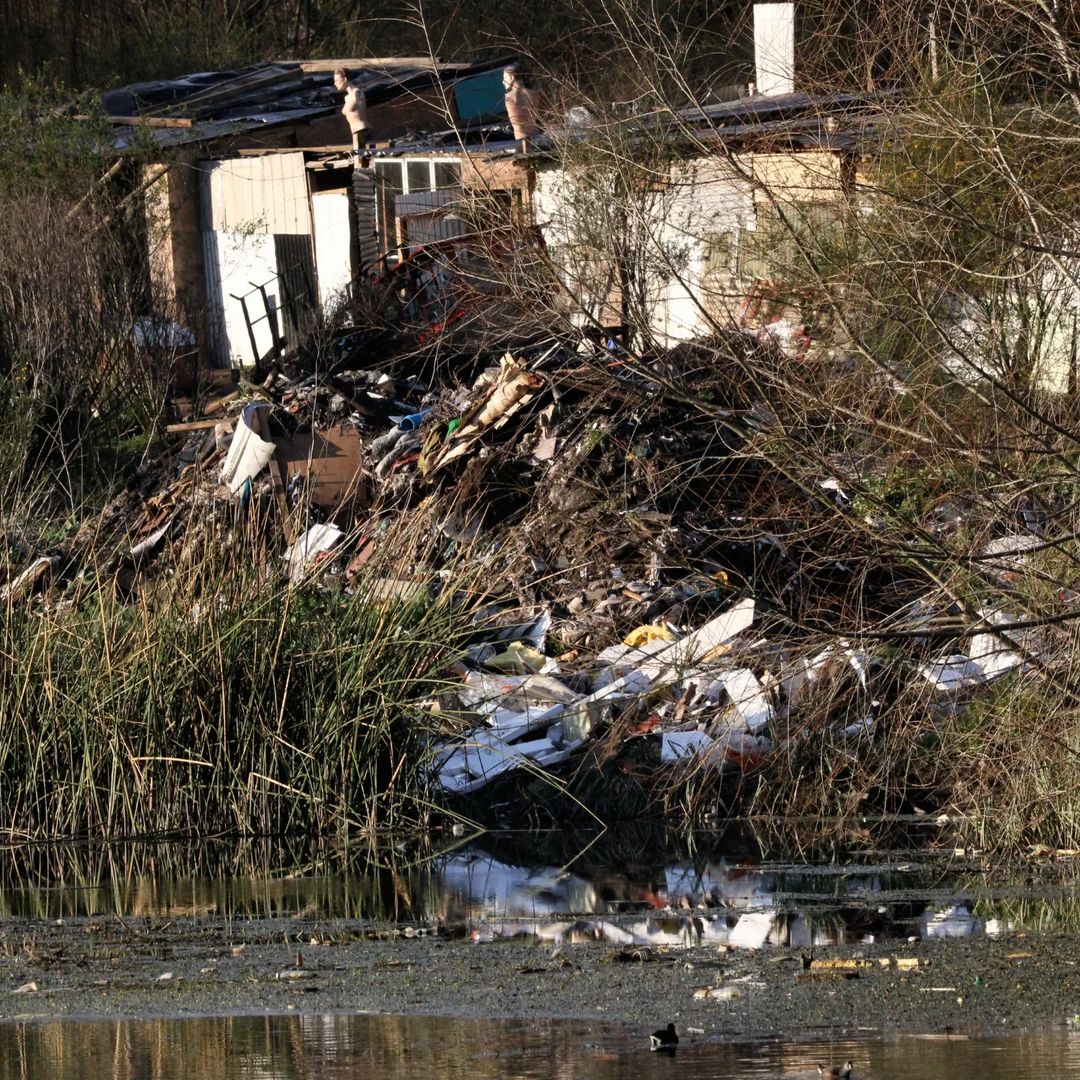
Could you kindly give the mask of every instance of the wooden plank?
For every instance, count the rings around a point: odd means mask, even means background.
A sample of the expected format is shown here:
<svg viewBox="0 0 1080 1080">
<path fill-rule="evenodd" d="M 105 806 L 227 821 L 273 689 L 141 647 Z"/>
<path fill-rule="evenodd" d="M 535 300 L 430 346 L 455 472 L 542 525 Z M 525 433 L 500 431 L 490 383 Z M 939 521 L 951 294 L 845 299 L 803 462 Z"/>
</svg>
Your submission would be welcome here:
<svg viewBox="0 0 1080 1080">
<path fill-rule="evenodd" d="M 72 220 L 97 189 L 104 186 L 110 180 L 118 174 L 125 162 L 125 158 L 121 157 L 116 160 L 91 188 L 75 204 L 65 215 L 65 221 Z"/>
<path fill-rule="evenodd" d="M 234 391 L 222 396 L 208 400 L 204 405 L 202 410 L 204 414 L 208 414 L 221 412 L 225 406 L 236 400 L 239 396 L 239 391 Z"/>
<path fill-rule="evenodd" d="M 222 418 L 204 419 L 170 424 L 166 426 L 166 432 L 171 434 L 210 429 L 215 427 L 218 423 L 222 422 Z"/>
<path fill-rule="evenodd" d="M 194 123 L 193 119 L 180 117 L 128 116 L 111 115 L 106 118 L 107 122 L 114 125 L 137 126 L 143 125 L 154 128 L 191 128 Z"/>
<path fill-rule="evenodd" d="M 293 151 L 307 153 L 340 153 L 346 145 L 343 141 L 333 144 L 317 145 L 291 146 L 287 149 Z M 264 146 L 256 147 L 241 147 L 233 151 L 237 156 L 245 158 L 252 157 L 261 157 L 282 152 L 278 149 Z M 342 167 L 350 166 L 353 160 L 349 154 L 342 154 L 339 159 Z M 324 162 L 306 163 L 306 169 L 318 169 L 324 167 Z"/>
<path fill-rule="evenodd" d="M 464 64 L 445 63 L 433 60 L 431 56 L 404 56 L 400 57 L 380 57 L 292 60 L 283 60 L 279 63 L 294 63 L 308 73 L 318 73 L 331 72 L 341 67 L 360 75 L 369 71 L 389 70 L 397 72 L 403 69 L 420 69 L 424 71 L 434 71 L 455 70 L 469 66 Z"/>
</svg>

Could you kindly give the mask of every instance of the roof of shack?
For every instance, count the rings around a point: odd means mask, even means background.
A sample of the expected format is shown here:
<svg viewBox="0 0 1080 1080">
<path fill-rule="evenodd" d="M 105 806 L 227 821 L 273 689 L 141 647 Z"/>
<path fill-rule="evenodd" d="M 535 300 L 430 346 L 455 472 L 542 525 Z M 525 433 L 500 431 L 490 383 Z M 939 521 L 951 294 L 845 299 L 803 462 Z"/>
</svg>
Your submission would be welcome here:
<svg viewBox="0 0 1080 1080">
<path fill-rule="evenodd" d="M 392 145 L 372 147 L 364 153 L 376 159 L 416 155 L 425 156 L 447 155 L 460 157 L 464 153 L 490 157 L 508 156 L 520 153 L 522 144 L 514 139 L 509 124 L 504 125 L 492 124 L 463 129 L 456 129 L 427 133 L 410 140 L 395 140 Z M 540 134 L 530 145 L 545 148 L 551 146 L 551 140 Z"/>
<path fill-rule="evenodd" d="M 472 62 L 443 62 L 427 57 L 396 57 L 392 58 L 344 58 L 309 61 L 284 61 L 260 63 L 234 70 L 196 73 L 169 79 L 136 83 L 106 92 L 102 104 L 114 125 L 113 134 L 115 148 L 124 149 L 147 135 L 163 147 L 202 142 L 276 126 L 303 122 L 341 110 L 341 96 L 332 83 L 334 70 L 344 67 L 352 80 L 363 87 L 370 106 L 440 84 L 444 86 L 504 66 L 510 58 Z"/>
<path fill-rule="evenodd" d="M 646 144 L 660 138 L 674 149 L 688 150 L 719 143 L 734 149 L 789 148 L 793 150 L 820 149 L 842 152 L 853 149 L 865 135 L 871 133 L 882 105 L 899 97 L 895 91 L 853 94 L 809 95 L 804 93 L 748 97 L 721 103 L 696 105 L 680 110 L 665 109 L 568 124 L 533 138 L 524 149 L 513 137 L 508 123 L 428 133 L 367 151 L 372 158 L 474 154 L 488 159 L 511 156 L 535 160 L 559 157 L 559 150 L 571 143 L 587 143 L 617 130 L 632 142 Z"/>
</svg>

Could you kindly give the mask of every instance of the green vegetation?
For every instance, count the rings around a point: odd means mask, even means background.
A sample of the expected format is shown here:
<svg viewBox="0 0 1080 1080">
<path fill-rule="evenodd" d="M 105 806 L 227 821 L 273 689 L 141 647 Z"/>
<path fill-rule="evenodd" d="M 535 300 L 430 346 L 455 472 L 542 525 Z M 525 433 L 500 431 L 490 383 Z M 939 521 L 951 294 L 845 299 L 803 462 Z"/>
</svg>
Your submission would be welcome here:
<svg viewBox="0 0 1080 1080">
<path fill-rule="evenodd" d="M 269 576 L 254 546 L 227 559 L 206 555 L 193 567 L 181 558 L 171 582 L 137 603 L 122 601 L 112 581 L 75 581 L 65 602 L 48 611 L 9 605 L 0 615 L 0 662 L 4 669 L 0 700 L 0 817 L 5 831 L 21 837 L 232 832 L 259 834 L 357 832 L 378 826 L 417 827 L 428 814 L 423 774 L 428 738 L 443 725 L 419 704 L 433 689 L 433 673 L 445 669 L 459 616 L 444 602 L 370 600 L 363 585 L 350 597 L 287 585 L 277 573 Z M 211 548 L 228 542 L 223 535 L 210 538 Z"/>
</svg>

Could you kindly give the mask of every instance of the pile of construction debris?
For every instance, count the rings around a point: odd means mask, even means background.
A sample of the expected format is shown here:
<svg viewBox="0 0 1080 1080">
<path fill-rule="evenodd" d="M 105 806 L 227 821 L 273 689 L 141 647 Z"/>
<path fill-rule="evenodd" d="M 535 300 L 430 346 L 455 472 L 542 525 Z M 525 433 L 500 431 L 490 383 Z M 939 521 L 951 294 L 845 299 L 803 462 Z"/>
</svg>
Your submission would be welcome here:
<svg viewBox="0 0 1080 1080">
<path fill-rule="evenodd" d="M 469 357 L 432 371 L 426 357 L 324 373 L 276 370 L 258 384 L 217 387 L 168 430 L 177 440 L 65 546 L 12 568 L 1 594 L 4 602 L 50 603 L 48 587 L 90 573 L 111 575 L 124 595 L 153 587 L 155 574 L 178 561 L 177 552 L 218 525 L 224 533 L 245 517 L 282 538 L 280 570 L 294 584 L 410 600 L 442 589 L 444 569 L 464 557 L 483 574 L 483 596 L 461 601 L 473 643 L 460 653 L 452 674 L 461 683 L 426 704 L 445 718 L 446 740 L 433 748 L 428 777 L 448 795 L 469 795 L 513 770 L 559 768 L 603 734 L 616 733 L 620 746 L 645 737 L 658 744 L 661 767 L 750 769 L 769 754 L 810 691 L 825 683 L 846 688 L 829 730 L 839 739 L 870 739 L 899 689 L 921 681 L 952 702 L 991 679 L 1038 663 L 1039 641 L 1004 613 L 987 607 L 979 622 L 938 650 L 910 633 L 935 612 L 920 601 L 930 582 L 894 574 L 868 599 L 874 575 L 845 573 L 848 560 L 878 558 L 852 531 L 839 557 L 821 560 L 818 537 L 802 543 L 777 514 L 750 510 L 779 485 L 748 449 L 756 433 L 772 424 L 771 411 L 709 353 L 684 348 L 646 362 L 594 344 L 550 340 L 497 358 Z M 910 651 L 897 662 L 853 646 L 859 627 L 844 628 L 842 611 L 872 613 L 908 633 Z M 395 530 L 406 521 L 425 531 L 429 543 L 396 563 L 392 580 L 366 576 L 367 564 L 394 558 Z M 843 493 L 826 479 L 819 504 L 803 507 L 804 516 L 829 519 Z M 1006 536 L 995 541 L 994 553 L 1013 567 L 1032 545 Z M 695 385 L 697 405 L 670 391 L 672 385 Z M 748 335 L 739 348 L 762 348 Z M 805 633 L 813 612 L 818 633 Z"/>
<path fill-rule="evenodd" d="M 498 636 L 469 650 L 457 667 L 462 687 L 441 696 L 431 707 L 472 728 L 437 747 L 431 776 L 448 793 L 471 793 L 512 769 L 547 768 L 565 762 L 600 734 L 616 731 L 622 745 L 643 737 L 659 738 L 659 763 L 742 773 L 760 764 L 774 749 L 776 740 L 800 729 L 792 723 L 814 689 L 825 684 L 836 694 L 847 675 L 855 692 L 828 727 L 828 737 L 855 743 L 872 736 L 891 705 L 885 693 L 898 694 L 897 677 L 905 662 L 889 663 L 842 640 L 816 652 L 750 635 L 755 626 L 755 601 L 745 598 L 697 628 L 682 632 L 667 623 L 638 627 L 622 641 L 585 660 L 575 651 L 563 659 L 546 657 L 543 647 L 551 616 L 503 629 Z M 1012 671 L 1033 670 L 1038 661 L 1035 635 L 1000 612 L 984 611 L 981 630 L 967 637 L 966 653 L 952 653 L 919 663 L 909 657 L 906 689 L 928 688 L 923 698 L 928 712 L 956 710 L 973 691 Z"/>
<path fill-rule="evenodd" d="M 771 707 L 752 671 L 723 661 L 732 653 L 731 641 L 754 622 L 754 601 L 746 600 L 696 630 L 676 639 L 666 626 L 642 627 L 626 642 L 603 651 L 567 679 L 559 662 L 545 658 L 540 649 L 550 616 L 522 627 L 508 627 L 498 640 L 474 648 L 467 657 L 475 666 L 462 665 L 463 685 L 456 693 L 445 695 L 438 707 L 477 717 L 480 727 L 438 749 L 432 773 L 445 790 L 461 794 L 479 789 L 504 772 L 529 765 L 548 767 L 564 762 L 596 732 L 631 710 L 645 714 L 632 726 L 635 736 L 662 731 L 662 760 L 671 762 L 697 752 L 717 762 L 755 760 L 772 748 L 768 739 L 758 734 L 767 726 Z"/>
</svg>

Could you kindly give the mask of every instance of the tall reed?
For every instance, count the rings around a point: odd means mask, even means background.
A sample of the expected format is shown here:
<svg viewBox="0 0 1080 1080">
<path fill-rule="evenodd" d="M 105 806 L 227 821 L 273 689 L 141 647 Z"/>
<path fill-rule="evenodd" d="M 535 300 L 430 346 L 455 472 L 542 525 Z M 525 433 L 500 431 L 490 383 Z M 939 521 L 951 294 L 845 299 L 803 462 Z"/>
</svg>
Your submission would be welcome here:
<svg viewBox="0 0 1080 1080">
<path fill-rule="evenodd" d="M 220 530 L 181 545 L 153 584 L 131 600 L 107 574 L 74 582 L 64 598 L 0 609 L 0 832 L 17 837 L 233 832 L 265 834 L 417 826 L 426 814 L 422 766 L 434 722 L 419 705 L 447 664 L 460 615 L 447 598 L 422 589 L 411 599 L 396 598 L 385 586 L 384 567 L 374 566 L 352 591 L 309 582 L 291 586 L 259 541 L 236 545 L 239 529 Z M 387 553 L 399 560 L 404 552 L 391 543 Z"/>
</svg>

